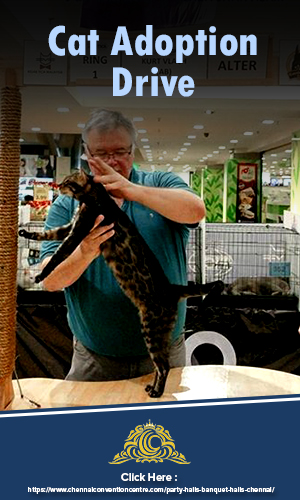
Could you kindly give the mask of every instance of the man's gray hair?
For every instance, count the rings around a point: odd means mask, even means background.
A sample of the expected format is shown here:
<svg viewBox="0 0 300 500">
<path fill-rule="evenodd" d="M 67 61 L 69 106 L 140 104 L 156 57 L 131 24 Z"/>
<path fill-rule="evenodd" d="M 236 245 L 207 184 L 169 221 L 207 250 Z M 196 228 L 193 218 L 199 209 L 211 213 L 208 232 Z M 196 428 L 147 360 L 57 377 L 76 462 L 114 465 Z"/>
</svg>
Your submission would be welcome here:
<svg viewBox="0 0 300 500">
<path fill-rule="evenodd" d="M 134 126 L 132 121 L 121 113 L 117 111 L 113 111 L 104 109 L 98 109 L 93 111 L 89 120 L 86 124 L 84 129 L 82 133 L 82 138 L 85 143 L 89 132 L 93 130 L 97 130 L 100 134 L 115 130 L 119 128 L 123 128 L 127 131 L 131 138 L 133 149 L 135 148 L 136 142 L 137 133 Z"/>
</svg>

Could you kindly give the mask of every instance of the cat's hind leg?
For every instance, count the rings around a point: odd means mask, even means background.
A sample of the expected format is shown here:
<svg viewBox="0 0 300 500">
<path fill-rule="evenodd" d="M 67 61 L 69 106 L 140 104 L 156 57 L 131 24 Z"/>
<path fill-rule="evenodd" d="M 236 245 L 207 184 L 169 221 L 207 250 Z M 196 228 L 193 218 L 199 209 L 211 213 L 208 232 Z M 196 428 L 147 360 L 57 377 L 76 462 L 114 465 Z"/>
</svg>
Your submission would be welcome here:
<svg viewBox="0 0 300 500">
<path fill-rule="evenodd" d="M 164 391 L 165 385 L 169 371 L 169 364 L 168 359 L 166 359 L 162 356 L 158 355 L 158 356 L 153 355 L 152 360 L 155 367 L 155 376 L 153 384 L 148 384 L 145 389 L 148 393 L 150 397 L 156 398 L 161 397 Z"/>
<path fill-rule="evenodd" d="M 177 312 L 177 303 L 175 308 L 169 306 L 166 310 L 160 305 L 153 306 L 147 312 L 142 319 L 142 329 L 147 348 L 155 369 L 155 375 L 154 382 L 148 385 L 145 389 L 149 396 L 157 398 L 163 394 L 169 370 L 169 357 L 171 333 L 175 325 Z"/>
</svg>

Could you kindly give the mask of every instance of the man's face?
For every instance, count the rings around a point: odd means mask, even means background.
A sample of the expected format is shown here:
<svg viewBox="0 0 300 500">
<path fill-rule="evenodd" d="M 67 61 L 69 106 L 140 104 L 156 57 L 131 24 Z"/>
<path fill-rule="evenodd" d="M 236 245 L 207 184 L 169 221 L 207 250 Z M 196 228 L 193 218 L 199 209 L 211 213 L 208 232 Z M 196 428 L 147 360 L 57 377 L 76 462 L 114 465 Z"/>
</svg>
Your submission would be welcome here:
<svg viewBox="0 0 300 500">
<path fill-rule="evenodd" d="M 87 146 L 86 150 L 88 158 L 94 157 L 98 157 L 110 166 L 116 171 L 128 179 L 132 168 L 133 158 L 133 152 L 132 154 L 133 147 L 130 135 L 128 133 L 122 126 L 120 128 L 103 133 L 100 134 L 96 129 L 89 132 L 86 142 Z M 92 166 L 91 168 L 93 175 L 101 174 L 102 173 Z"/>
</svg>

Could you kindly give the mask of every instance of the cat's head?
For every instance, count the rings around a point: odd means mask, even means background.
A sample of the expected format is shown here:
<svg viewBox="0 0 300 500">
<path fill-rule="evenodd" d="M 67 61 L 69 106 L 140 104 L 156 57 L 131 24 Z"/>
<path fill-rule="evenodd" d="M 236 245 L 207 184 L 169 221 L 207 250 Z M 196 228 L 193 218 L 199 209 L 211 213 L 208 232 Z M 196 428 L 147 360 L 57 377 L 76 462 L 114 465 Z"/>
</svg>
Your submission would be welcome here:
<svg viewBox="0 0 300 500">
<path fill-rule="evenodd" d="M 82 170 L 74 173 L 66 177 L 58 186 L 61 194 L 67 195 L 72 197 L 78 199 L 84 194 L 89 191 L 90 187 L 90 176 Z"/>
</svg>

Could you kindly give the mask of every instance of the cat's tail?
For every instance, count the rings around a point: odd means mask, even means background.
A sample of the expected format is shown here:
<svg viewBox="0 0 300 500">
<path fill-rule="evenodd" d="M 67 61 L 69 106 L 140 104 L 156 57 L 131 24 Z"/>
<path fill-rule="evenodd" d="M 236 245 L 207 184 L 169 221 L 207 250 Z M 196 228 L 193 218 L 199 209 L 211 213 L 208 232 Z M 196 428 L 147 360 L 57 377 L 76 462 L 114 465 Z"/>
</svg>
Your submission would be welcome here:
<svg viewBox="0 0 300 500">
<path fill-rule="evenodd" d="M 178 300 L 179 300 L 191 297 L 211 295 L 210 294 L 216 295 L 220 295 L 224 289 L 224 283 L 219 280 L 210 283 L 202 284 L 192 283 L 188 285 L 171 285 L 173 293 L 178 296 Z"/>
</svg>

